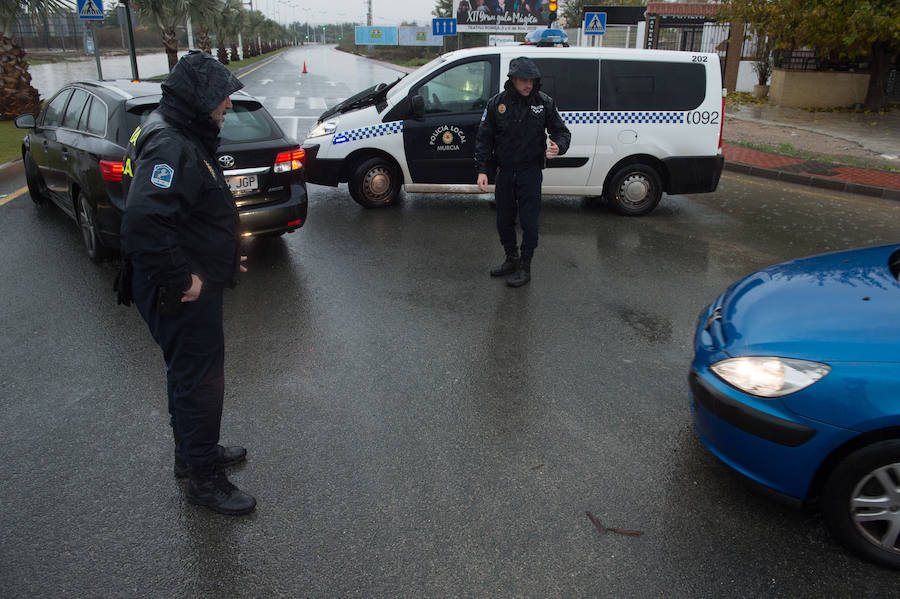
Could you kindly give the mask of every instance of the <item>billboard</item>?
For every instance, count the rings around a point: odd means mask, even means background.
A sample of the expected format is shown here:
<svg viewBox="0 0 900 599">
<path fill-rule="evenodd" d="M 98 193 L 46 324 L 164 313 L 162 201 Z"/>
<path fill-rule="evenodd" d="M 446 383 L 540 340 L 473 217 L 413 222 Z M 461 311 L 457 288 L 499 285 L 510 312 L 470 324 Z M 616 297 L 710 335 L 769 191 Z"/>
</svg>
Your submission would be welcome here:
<svg viewBox="0 0 900 599">
<path fill-rule="evenodd" d="M 457 32 L 528 32 L 540 28 L 548 27 L 549 22 L 549 0 L 453 0 L 453 15 L 457 20 Z"/>
<path fill-rule="evenodd" d="M 358 45 L 398 45 L 398 27 L 377 27 L 355 26 L 355 43 Z"/>
<path fill-rule="evenodd" d="M 399 45 L 404 46 L 443 46 L 443 36 L 434 36 L 431 27 L 423 27 L 401 26 L 399 29 Z"/>
</svg>

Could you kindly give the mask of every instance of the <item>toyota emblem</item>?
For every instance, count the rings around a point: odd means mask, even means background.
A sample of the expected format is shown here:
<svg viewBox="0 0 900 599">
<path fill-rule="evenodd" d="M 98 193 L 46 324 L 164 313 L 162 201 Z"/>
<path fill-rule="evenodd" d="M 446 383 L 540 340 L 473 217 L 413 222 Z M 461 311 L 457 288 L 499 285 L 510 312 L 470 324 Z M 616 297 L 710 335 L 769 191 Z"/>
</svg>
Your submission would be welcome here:
<svg viewBox="0 0 900 599">
<path fill-rule="evenodd" d="M 227 169 L 233 168 L 235 164 L 234 157 L 229 155 L 223 155 L 218 158 L 218 162 L 222 168 Z"/>
</svg>

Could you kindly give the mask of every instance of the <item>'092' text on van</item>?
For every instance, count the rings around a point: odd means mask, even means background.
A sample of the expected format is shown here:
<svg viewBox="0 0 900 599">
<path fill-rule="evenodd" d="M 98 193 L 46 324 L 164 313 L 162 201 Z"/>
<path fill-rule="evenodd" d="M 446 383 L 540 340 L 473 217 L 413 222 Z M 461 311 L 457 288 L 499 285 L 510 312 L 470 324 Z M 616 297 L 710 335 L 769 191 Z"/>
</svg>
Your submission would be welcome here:
<svg viewBox="0 0 900 599">
<path fill-rule="evenodd" d="M 671 194 L 710 192 L 716 189 L 724 163 L 720 148 L 724 109 L 719 58 L 714 54 L 651 50 L 508 46 L 469 49 L 447 53 L 392 84 L 379 84 L 349 98 L 326 111 L 304 141 L 309 182 L 333 186 L 347 181 L 352 198 L 367 208 L 392 205 L 403 184 L 409 192 L 481 193 L 475 183 L 474 147 L 476 134 L 487 100 L 502 89 L 511 59 L 524 55 L 535 61 L 541 72 L 541 90 L 553 97 L 573 137 L 566 155 L 547 160 L 542 188 L 543 194 L 603 196 L 620 212 L 629 215 L 645 215 L 655 208 L 664 192 Z"/>
</svg>

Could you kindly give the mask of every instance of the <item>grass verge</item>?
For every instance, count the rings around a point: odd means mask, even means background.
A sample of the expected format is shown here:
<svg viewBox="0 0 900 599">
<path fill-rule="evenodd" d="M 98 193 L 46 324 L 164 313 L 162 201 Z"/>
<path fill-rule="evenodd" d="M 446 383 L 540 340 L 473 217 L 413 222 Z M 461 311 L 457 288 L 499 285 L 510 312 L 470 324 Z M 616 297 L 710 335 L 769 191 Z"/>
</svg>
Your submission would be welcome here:
<svg viewBox="0 0 900 599">
<path fill-rule="evenodd" d="M 892 165 L 853 157 L 822 154 L 801 150 L 788 143 L 774 144 L 767 144 L 733 140 L 726 139 L 725 141 L 730 144 L 764 152 L 810 161 L 814 161 L 837 165 L 892 172 L 900 172 L 898 168 Z"/>
<path fill-rule="evenodd" d="M 26 132 L 26 130 L 16 128 L 13 121 L 0 121 L 0 164 L 4 164 L 11 161 L 21 158 L 21 146 L 22 140 Z"/>
</svg>

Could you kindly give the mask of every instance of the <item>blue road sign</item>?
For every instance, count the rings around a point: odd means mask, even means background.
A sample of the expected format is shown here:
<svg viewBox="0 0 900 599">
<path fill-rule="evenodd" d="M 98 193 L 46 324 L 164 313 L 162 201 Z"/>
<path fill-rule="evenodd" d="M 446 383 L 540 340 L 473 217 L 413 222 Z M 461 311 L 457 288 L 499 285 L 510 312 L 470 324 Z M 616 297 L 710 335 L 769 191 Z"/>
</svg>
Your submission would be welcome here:
<svg viewBox="0 0 900 599">
<path fill-rule="evenodd" d="M 607 18 L 607 13 L 603 12 L 586 12 L 583 26 L 585 35 L 602 35 L 605 33 Z"/>
<path fill-rule="evenodd" d="M 444 36 L 446 35 L 453 36 L 457 35 L 457 22 L 455 18 L 434 18 L 432 21 L 432 33 L 436 36 Z"/>
<path fill-rule="evenodd" d="M 104 15 L 102 3 L 102 0 L 77 0 L 77 13 L 80 19 L 103 19 Z"/>
</svg>

